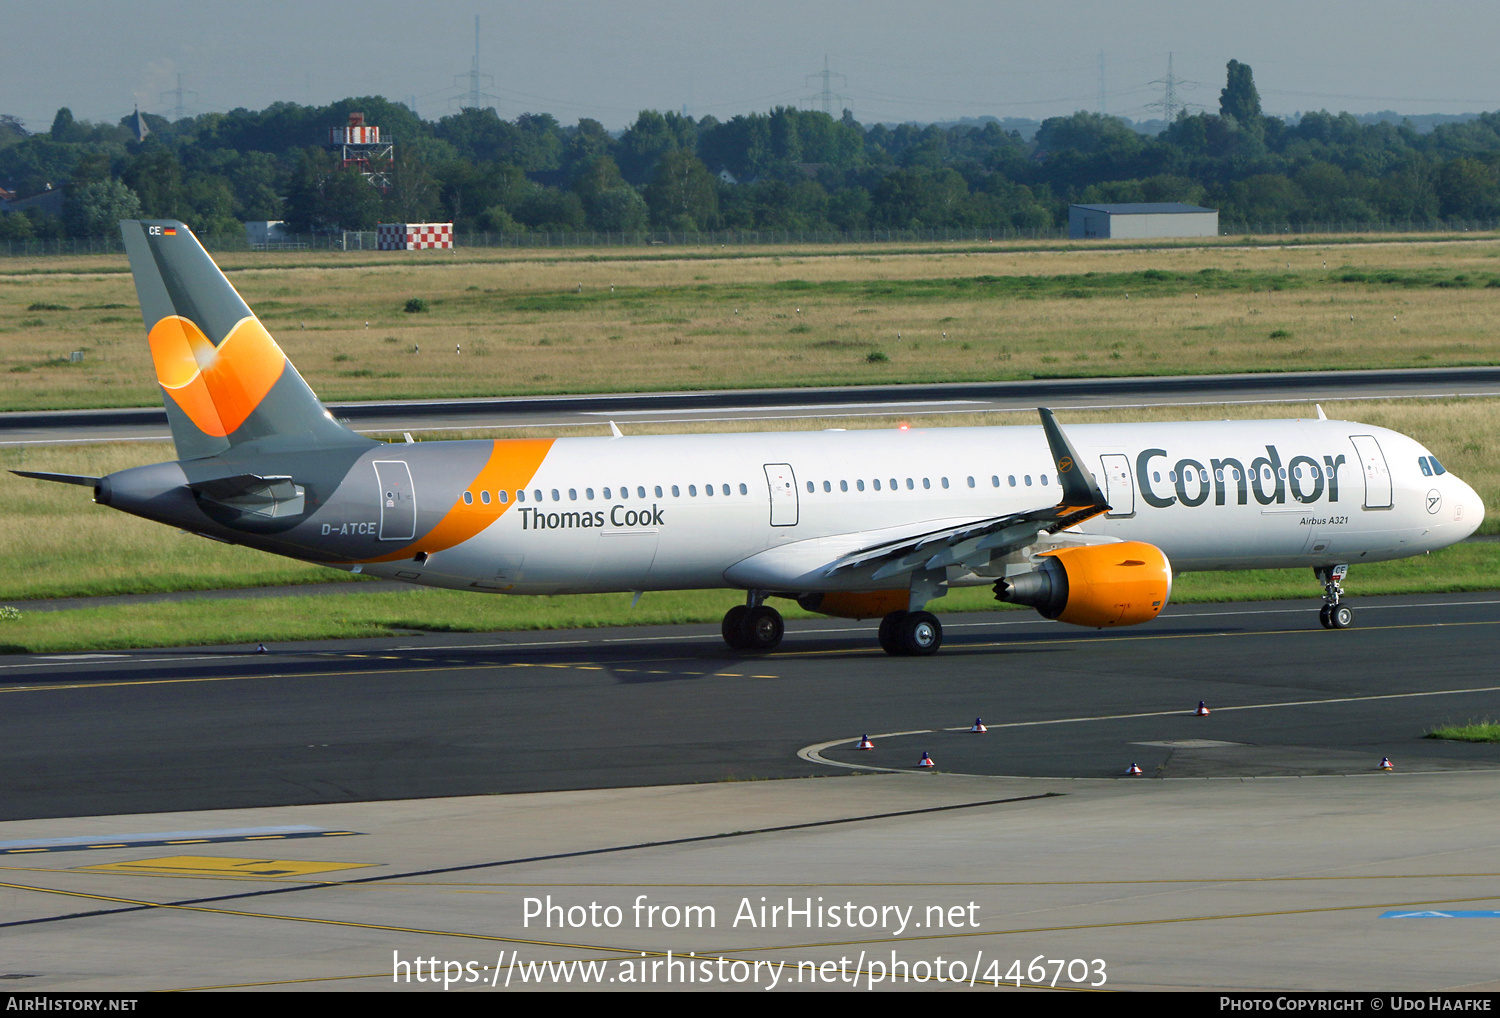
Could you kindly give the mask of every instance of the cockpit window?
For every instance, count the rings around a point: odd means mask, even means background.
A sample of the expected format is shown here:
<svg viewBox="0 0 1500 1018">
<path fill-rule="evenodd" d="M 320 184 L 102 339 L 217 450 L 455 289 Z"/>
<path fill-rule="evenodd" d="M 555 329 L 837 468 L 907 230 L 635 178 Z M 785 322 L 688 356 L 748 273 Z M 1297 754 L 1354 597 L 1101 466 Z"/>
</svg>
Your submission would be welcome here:
<svg viewBox="0 0 1500 1018">
<path fill-rule="evenodd" d="M 1433 471 L 1435 475 L 1442 475 L 1446 473 L 1446 470 L 1436 458 L 1435 456 L 1430 456 L 1428 458 L 1432 466 Z"/>
<path fill-rule="evenodd" d="M 1433 472 L 1426 456 L 1418 457 L 1419 466 L 1424 476 L 1432 476 Z"/>
</svg>

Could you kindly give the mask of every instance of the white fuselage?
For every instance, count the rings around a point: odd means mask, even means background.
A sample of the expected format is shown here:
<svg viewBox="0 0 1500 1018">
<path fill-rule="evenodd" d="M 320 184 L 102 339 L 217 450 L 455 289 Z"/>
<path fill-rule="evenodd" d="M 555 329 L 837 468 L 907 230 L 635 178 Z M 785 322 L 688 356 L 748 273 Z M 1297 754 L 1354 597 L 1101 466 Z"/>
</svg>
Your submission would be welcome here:
<svg viewBox="0 0 1500 1018">
<path fill-rule="evenodd" d="M 726 587 L 792 592 L 889 587 L 856 570 L 829 577 L 825 567 L 848 552 L 941 527 L 1055 504 L 1061 499 L 1054 464 L 1041 427 L 1008 427 L 558 439 L 521 495 L 506 490 L 506 511 L 474 537 L 429 557 L 415 583 L 523 594 Z M 1076 528 L 1082 534 L 1148 542 L 1162 549 L 1177 571 L 1331 565 L 1393 559 L 1447 546 L 1470 535 L 1483 519 L 1484 505 L 1470 486 L 1436 466 L 1420 443 L 1390 430 L 1350 422 L 1299 420 L 1073 425 L 1066 432 L 1114 509 Z M 999 564 L 989 570 L 950 569 L 950 584 L 989 583 L 1006 570 Z M 414 579 L 409 563 L 367 565 L 368 573 Z"/>
</svg>

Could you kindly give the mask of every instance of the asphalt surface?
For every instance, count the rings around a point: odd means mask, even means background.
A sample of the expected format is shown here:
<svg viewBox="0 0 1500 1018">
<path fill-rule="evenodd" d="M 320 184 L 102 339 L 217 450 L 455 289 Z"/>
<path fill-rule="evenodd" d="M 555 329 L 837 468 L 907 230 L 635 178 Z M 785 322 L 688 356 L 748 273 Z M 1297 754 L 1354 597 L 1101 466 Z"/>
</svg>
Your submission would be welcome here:
<svg viewBox="0 0 1500 1018">
<path fill-rule="evenodd" d="M 948 616 L 944 650 L 931 659 L 892 659 L 876 649 L 872 624 L 839 621 L 793 624 L 779 653 L 744 659 L 723 648 L 714 627 L 695 626 L 520 634 L 452 634 L 253 648 L 214 648 L 5 658 L 0 669 L 0 820 L 345 802 L 855 773 L 846 764 L 909 771 L 924 750 L 948 773 L 1117 778 L 1132 761 L 1157 778 L 1372 773 L 1383 755 L 1404 772 L 1500 768 L 1500 747 L 1423 740 L 1432 724 L 1500 715 L 1500 680 L 1493 668 L 1500 595 L 1471 594 L 1358 599 L 1356 629 L 1328 633 L 1317 626 L 1314 601 L 1176 607 L 1146 627 L 1114 632 L 1081 631 L 1020 612 Z M 979 715 L 993 728 L 986 736 L 942 729 L 967 727 Z M 876 737 L 875 752 L 855 752 L 851 742 L 864 732 Z M 1207 719 L 1190 716 L 1200 699 L 1214 711 Z"/>
<path fill-rule="evenodd" d="M 1032 409 L 1039 405 L 1073 409 L 1115 406 L 1500 395 L 1500 366 L 1369 371 L 1036 380 L 1001 382 L 619 394 L 330 404 L 330 412 L 356 430 L 373 432 L 550 426 L 600 426 L 612 419 L 628 429 L 629 422 L 673 423 L 718 420 L 754 420 L 846 416 L 919 415 Z M 72 411 L 31 411 L 0 414 L 0 446 L 89 441 L 151 440 L 168 438 L 164 409 L 158 407 Z"/>
</svg>

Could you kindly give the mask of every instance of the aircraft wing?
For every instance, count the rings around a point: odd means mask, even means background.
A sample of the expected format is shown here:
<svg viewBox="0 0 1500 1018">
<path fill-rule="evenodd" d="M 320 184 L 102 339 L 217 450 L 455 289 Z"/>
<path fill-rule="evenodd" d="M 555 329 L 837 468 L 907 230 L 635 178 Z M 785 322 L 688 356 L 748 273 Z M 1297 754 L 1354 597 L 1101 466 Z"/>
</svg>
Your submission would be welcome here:
<svg viewBox="0 0 1500 1018">
<path fill-rule="evenodd" d="M 1048 408 L 1038 410 L 1055 464 L 1063 495 L 1057 504 L 974 521 L 880 543 L 844 554 L 827 567 L 823 574 L 831 576 L 848 569 L 880 563 L 871 579 L 883 579 L 920 569 L 934 569 L 959 564 L 976 555 L 986 559 L 1029 544 L 1042 532 L 1055 533 L 1111 510 L 1093 477 L 1089 472 Z"/>
</svg>

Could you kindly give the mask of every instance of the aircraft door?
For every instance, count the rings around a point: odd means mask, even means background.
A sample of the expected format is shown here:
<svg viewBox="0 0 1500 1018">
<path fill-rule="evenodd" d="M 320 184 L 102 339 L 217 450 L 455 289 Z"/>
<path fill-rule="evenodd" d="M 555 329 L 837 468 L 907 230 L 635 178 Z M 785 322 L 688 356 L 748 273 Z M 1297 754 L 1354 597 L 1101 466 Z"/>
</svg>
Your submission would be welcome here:
<svg viewBox="0 0 1500 1018">
<path fill-rule="evenodd" d="M 379 541 L 409 541 L 415 538 L 416 510 L 413 485 L 408 463 L 404 461 L 374 461 L 379 486 L 380 506 Z"/>
<path fill-rule="evenodd" d="M 787 527 L 797 525 L 799 518 L 799 498 L 794 471 L 789 464 L 765 464 L 764 469 L 768 484 L 770 501 L 771 527 Z"/>
<path fill-rule="evenodd" d="M 1104 492 L 1106 499 L 1112 507 L 1106 518 L 1126 518 L 1135 516 L 1135 487 L 1128 456 L 1121 454 L 1102 454 L 1101 458 L 1104 480 Z"/>
<path fill-rule="evenodd" d="M 1364 509 L 1392 508 L 1393 503 L 1392 480 L 1383 453 L 1374 435 L 1349 436 L 1362 467 L 1365 483 Z"/>
</svg>

